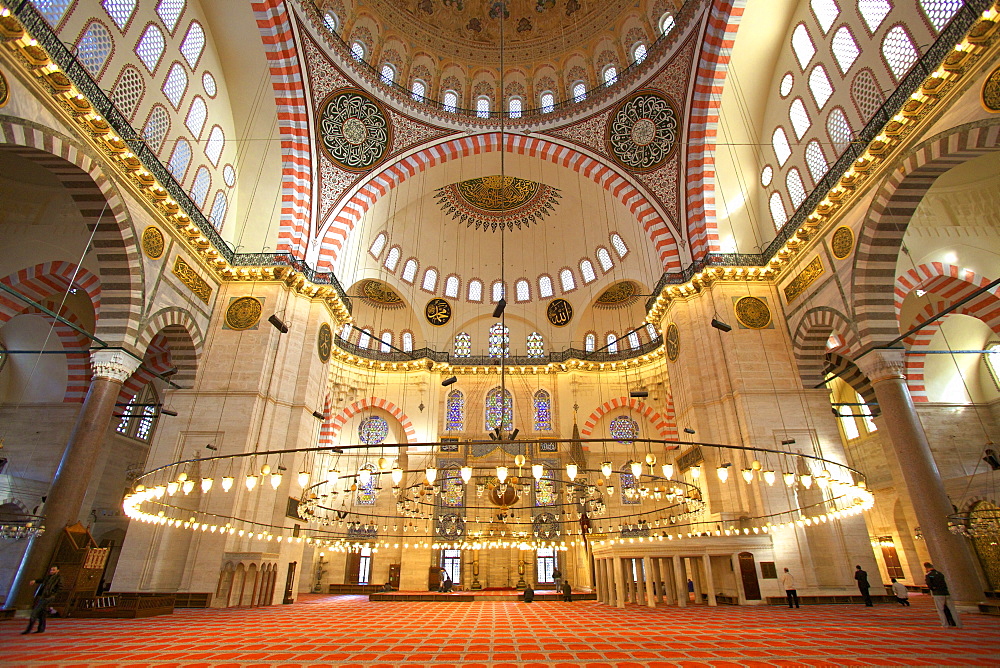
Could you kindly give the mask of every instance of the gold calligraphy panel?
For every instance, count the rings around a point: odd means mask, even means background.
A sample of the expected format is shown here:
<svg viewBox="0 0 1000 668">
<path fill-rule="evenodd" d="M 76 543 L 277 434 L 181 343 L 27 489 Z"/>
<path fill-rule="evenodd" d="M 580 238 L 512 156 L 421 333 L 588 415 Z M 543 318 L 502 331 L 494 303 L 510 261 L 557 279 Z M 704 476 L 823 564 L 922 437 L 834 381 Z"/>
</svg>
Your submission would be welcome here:
<svg viewBox="0 0 1000 668">
<path fill-rule="evenodd" d="M 771 313 L 766 302 L 758 297 L 751 296 L 747 296 L 738 299 L 735 304 L 734 308 L 736 316 L 740 324 L 747 328 L 754 329 L 763 329 L 768 327 L 771 323 Z"/>
<path fill-rule="evenodd" d="M 452 309 L 450 303 L 440 297 L 429 300 L 425 308 L 425 316 L 430 324 L 438 327 L 443 326 L 449 322 L 452 316 Z"/>
<path fill-rule="evenodd" d="M 679 332 L 676 324 L 671 323 L 666 330 L 665 339 L 665 346 L 668 359 L 672 362 L 674 362 L 679 358 L 680 346 Z"/>
<path fill-rule="evenodd" d="M 566 299 L 558 298 L 550 302 L 547 308 L 546 313 L 548 319 L 551 324 L 558 327 L 562 327 L 568 325 L 573 316 L 573 309 L 570 303 Z"/>
<path fill-rule="evenodd" d="M 992 71 L 984 83 L 982 88 L 981 97 L 983 107 L 988 111 L 994 113 L 1000 113 L 1000 66 Z"/>
<path fill-rule="evenodd" d="M 840 226 L 834 233 L 831 240 L 831 246 L 833 254 L 838 260 L 844 259 L 850 255 L 854 247 L 854 234 L 852 228 L 845 226 Z"/>
<path fill-rule="evenodd" d="M 225 325 L 229 328 L 235 330 L 246 330 L 254 327 L 259 323 L 262 312 L 262 302 L 254 297 L 246 296 L 235 299 L 231 302 L 227 310 L 225 317 Z"/>
<path fill-rule="evenodd" d="M 165 241 L 162 232 L 154 226 L 148 226 L 143 232 L 141 240 L 143 252 L 151 259 L 159 259 L 163 254 L 165 247 Z"/>
<path fill-rule="evenodd" d="M 6 105 L 9 99 L 9 86 L 7 81 L 5 77 L 1 71 L 0 73 L 0 107 Z"/>
<path fill-rule="evenodd" d="M 208 303 L 212 293 L 212 287 L 189 265 L 179 256 L 175 260 L 172 272 L 177 277 L 200 298 L 203 302 Z"/>
<path fill-rule="evenodd" d="M 784 289 L 786 300 L 789 304 L 801 294 L 820 276 L 824 273 L 824 268 L 820 256 L 817 255 Z"/>
<path fill-rule="evenodd" d="M 333 339 L 332 335 L 332 331 L 329 324 L 323 323 L 320 327 L 318 332 L 317 345 L 318 353 L 319 357 L 323 363 L 329 362 L 331 356 Z"/>
</svg>

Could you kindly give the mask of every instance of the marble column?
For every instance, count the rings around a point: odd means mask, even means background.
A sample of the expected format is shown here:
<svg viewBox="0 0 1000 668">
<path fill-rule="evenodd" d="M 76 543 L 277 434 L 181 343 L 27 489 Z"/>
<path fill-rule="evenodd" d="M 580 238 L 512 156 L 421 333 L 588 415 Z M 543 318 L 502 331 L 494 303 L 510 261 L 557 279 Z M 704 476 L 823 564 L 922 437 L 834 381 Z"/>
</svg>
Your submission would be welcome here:
<svg viewBox="0 0 1000 668">
<path fill-rule="evenodd" d="M 688 596 L 683 559 L 677 555 L 673 555 L 673 565 L 675 589 L 678 607 L 686 607 L 688 602 Z"/>
<path fill-rule="evenodd" d="M 661 566 L 661 558 L 657 557 L 653 557 L 650 561 L 651 565 L 656 597 L 656 602 L 660 603 L 664 603 L 664 584 Z"/>
<path fill-rule="evenodd" d="M 644 567 L 645 565 L 644 560 L 636 558 L 633 561 L 636 578 L 635 590 L 636 594 L 635 603 L 641 605 L 646 605 L 646 583 L 648 580 L 648 575 Z"/>
<path fill-rule="evenodd" d="M 708 605 L 712 607 L 717 606 L 713 575 L 710 555 L 707 554 L 702 557 L 704 563 L 705 571 L 705 581 L 706 591 L 708 598 Z"/>
<path fill-rule="evenodd" d="M 122 350 L 97 350 L 92 355 L 93 376 L 86 396 L 48 492 L 44 510 L 45 531 L 32 539 L 21 562 L 5 604 L 5 608 L 28 608 L 32 602 L 33 586 L 28 583 L 44 575 L 65 527 L 78 521 L 82 503 L 92 479 L 95 466 L 115 409 L 115 404 L 124 382 L 140 365 L 141 360 Z"/>
<path fill-rule="evenodd" d="M 614 573 L 617 587 L 616 588 L 616 603 L 619 608 L 625 608 L 625 577 L 623 561 L 622 557 L 614 557 Z"/>
<path fill-rule="evenodd" d="M 925 541 L 935 566 L 945 574 L 951 595 L 958 606 L 975 609 L 985 593 L 966 540 L 950 532 L 947 525 L 947 516 L 953 512 L 952 504 L 946 492 L 924 431 L 914 407 L 905 381 L 904 350 L 875 350 L 858 359 L 856 363 L 872 384 L 881 412 L 880 422 L 887 432 L 903 479 L 900 486 L 908 490 Z"/>
<path fill-rule="evenodd" d="M 654 588 L 656 582 L 655 571 L 651 564 L 654 560 L 647 556 L 643 558 L 643 569 L 645 584 L 645 596 L 648 607 L 655 608 L 656 604 Z"/>
<path fill-rule="evenodd" d="M 703 599 L 701 595 L 702 587 L 702 582 L 700 570 L 697 557 L 692 557 L 688 559 L 690 571 L 690 578 L 693 583 L 694 605 L 702 605 Z"/>
<path fill-rule="evenodd" d="M 665 557 L 660 559 L 665 602 L 667 605 L 676 603 L 675 586 L 673 571 L 673 563 L 671 557 Z"/>
<path fill-rule="evenodd" d="M 595 576 L 596 580 L 595 587 L 598 601 L 607 604 L 607 580 L 604 568 L 604 559 L 597 559 L 595 562 Z"/>
</svg>

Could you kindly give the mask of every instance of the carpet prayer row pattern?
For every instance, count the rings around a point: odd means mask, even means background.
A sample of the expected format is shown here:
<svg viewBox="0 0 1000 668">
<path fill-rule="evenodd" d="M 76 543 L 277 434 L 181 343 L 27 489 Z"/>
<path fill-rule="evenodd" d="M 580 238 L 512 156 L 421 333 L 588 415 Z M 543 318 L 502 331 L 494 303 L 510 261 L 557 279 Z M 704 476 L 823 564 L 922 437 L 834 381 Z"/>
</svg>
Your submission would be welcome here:
<svg viewBox="0 0 1000 668">
<path fill-rule="evenodd" d="M 333 666 L 340 668 L 645 668 L 672 666 L 1000 666 L 1000 618 L 964 614 L 964 630 L 941 629 L 929 598 L 914 595 L 912 607 L 843 605 L 809 606 L 793 610 L 783 607 L 661 607 L 654 609 L 630 605 L 624 611 L 592 602 L 485 602 L 481 603 L 369 602 L 366 597 L 302 595 L 294 605 L 216 610 L 181 610 L 170 616 L 136 620 L 51 619 L 45 634 L 20 635 L 23 619 L 0 622 L 0 666 L 69 667 L 266 667 Z"/>
</svg>

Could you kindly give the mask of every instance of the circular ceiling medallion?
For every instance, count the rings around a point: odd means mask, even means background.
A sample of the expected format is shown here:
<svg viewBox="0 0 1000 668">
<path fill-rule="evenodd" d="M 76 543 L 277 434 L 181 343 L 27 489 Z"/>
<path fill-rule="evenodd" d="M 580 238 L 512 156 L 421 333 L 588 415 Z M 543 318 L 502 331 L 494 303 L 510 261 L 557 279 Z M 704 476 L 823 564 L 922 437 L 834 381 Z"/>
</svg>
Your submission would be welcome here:
<svg viewBox="0 0 1000 668">
<path fill-rule="evenodd" d="M 452 309 L 450 303 L 440 297 L 429 300 L 425 308 L 425 316 L 430 323 L 435 326 L 442 326 L 448 323 L 452 316 Z"/>
<path fill-rule="evenodd" d="M 317 348 L 319 357 L 323 363 L 329 362 L 332 350 L 332 331 L 328 323 L 322 323 L 319 329 L 317 339 Z"/>
<path fill-rule="evenodd" d="M 747 328 L 756 329 L 762 329 L 767 327 L 771 322 L 771 313 L 766 303 L 762 299 L 751 296 L 747 296 L 739 299 L 735 305 L 735 311 L 738 321 Z"/>
<path fill-rule="evenodd" d="M 607 140 L 611 154 L 626 168 L 637 171 L 648 171 L 661 167 L 672 154 L 677 143 L 679 128 L 678 115 L 670 101 L 659 92 L 644 90 L 634 94 L 622 102 L 614 113 L 608 126 Z"/>
<path fill-rule="evenodd" d="M 550 323 L 555 326 L 560 327 L 566 326 L 571 320 L 573 316 L 573 309 L 571 304 L 566 299 L 558 298 L 551 301 L 548 306 L 546 312 L 547 317 Z"/>
<path fill-rule="evenodd" d="M 983 84 L 981 96 L 983 106 L 988 111 L 995 113 L 1000 113 L 1000 67 L 996 67 L 991 73 Z"/>
<path fill-rule="evenodd" d="M 667 328 L 664 339 L 666 352 L 668 359 L 672 362 L 674 362 L 679 358 L 680 346 L 679 332 L 677 327 L 673 322 Z"/>
<path fill-rule="evenodd" d="M 9 99 L 9 86 L 7 81 L 5 77 L 1 71 L 0 74 L 0 108 L 6 105 Z"/>
<path fill-rule="evenodd" d="M 854 246 L 854 234 L 852 229 L 846 226 L 842 226 L 837 228 L 832 236 L 831 245 L 834 256 L 838 259 L 844 259 L 850 255 Z"/>
<path fill-rule="evenodd" d="M 143 232 L 141 242 L 143 251 L 150 259 L 159 259 L 163 254 L 165 247 L 165 241 L 162 233 L 156 226 L 147 226 Z"/>
<path fill-rule="evenodd" d="M 225 324 L 230 328 L 234 330 L 245 330 L 258 325 L 262 311 L 262 302 L 254 297 L 246 296 L 234 300 L 228 307 L 225 318 Z"/>
<path fill-rule="evenodd" d="M 318 133 L 327 156 L 342 168 L 351 171 L 364 171 L 378 164 L 385 156 L 391 143 L 392 129 L 387 117 L 381 106 L 365 92 L 354 89 L 346 89 L 332 93 L 320 106 Z"/>
</svg>

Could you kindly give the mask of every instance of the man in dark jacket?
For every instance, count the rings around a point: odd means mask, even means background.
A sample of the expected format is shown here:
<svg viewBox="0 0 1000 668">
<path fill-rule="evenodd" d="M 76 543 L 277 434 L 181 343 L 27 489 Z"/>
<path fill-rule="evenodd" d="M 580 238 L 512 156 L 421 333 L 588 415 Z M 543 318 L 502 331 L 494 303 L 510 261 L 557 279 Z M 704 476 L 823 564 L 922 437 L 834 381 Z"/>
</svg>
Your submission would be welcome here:
<svg viewBox="0 0 1000 668">
<path fill-rule="evenodd" d="M 535 594 L 534 590 L 529 582 L 525 588 L 523 594 L 523 599 L 525 603 L 533 602 Z"/>
<path fill-rule="evenodd" d="M 572 602 L 572 593 L 571 584 L 567 581 L 564 580 L 562 584 L 562 593 L 564 602 Z"/>
<path fill-rule="evenodd" d="M 865 606 L 872 607 L 873 603 L 869 592 L 870 586 L 867 572 L 862 569 L 860 565 L 856 565 L 856 571 L 854 577 L 857 582 L 859 590 L 864 600 Z"/>
<path fill-rule="evenodd" d="M 21 633 L 26 634 L 31 632 L 36 620 L 38 621 L 38 628 L 36 633 L 44 633 L 46 626 L 46 622 L 50 605 L 55 596 L 61 588 L 61 578 L 58 567 L 52 566 L 49 571 L 40 581 L 36 580 L 31 581 L 31 584 L 38 584 L 35 593 L 34 603 L 26 630 Z"/>
<path fill-rule="evenodd" d="M 945 576 L 941 572 L 936 570 L 930 562 L 924 562 L 925 573 L 925 582 L 932 596 L 942 627 L 950 627 L 962 628 L 962 623 L 955 607 L 951 600 Z"/>
</svg>

